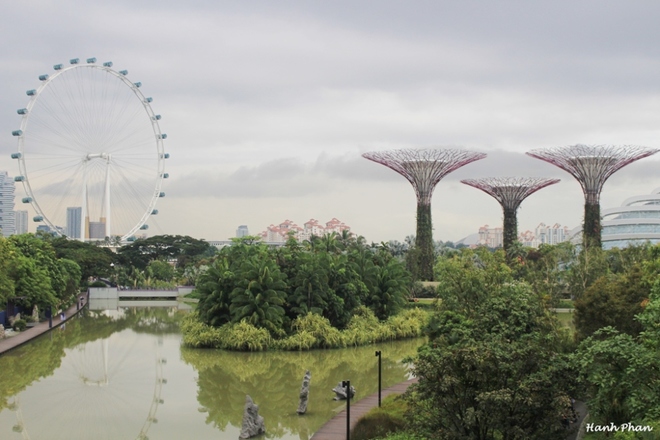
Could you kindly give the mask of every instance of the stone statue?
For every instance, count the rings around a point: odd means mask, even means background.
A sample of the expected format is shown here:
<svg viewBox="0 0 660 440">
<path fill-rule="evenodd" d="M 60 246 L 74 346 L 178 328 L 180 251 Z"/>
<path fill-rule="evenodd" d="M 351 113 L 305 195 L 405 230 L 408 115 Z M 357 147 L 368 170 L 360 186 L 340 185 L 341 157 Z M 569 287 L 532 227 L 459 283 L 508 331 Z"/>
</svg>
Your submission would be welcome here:
<svg viewBox="0 0 660 440">
<path fill-rule="evenodd" d="M 5 329 L 3 324 L 1 322 L 0 325 L 0 339 L 3 339 L 5 336 Z"/>
<path fill-rule="evenodd" d="M 241 432 L 239 438 L 242 439 L 247 439 L 264 433 L 265 429 L 264 418 L 258 414 L 259 407 L 255 404 L 250 396 L 246 394 L 246 401 L 244 409 Z"/>
<path fill-rule="evenodd" d="M 32 312 L 32 318 L 33 322 L 38 323 L 39 321 L 39 310 L 37 305 L 35 305 Z"/>
<path fill-rule="evenodd" d="M 300 415 L 305 414 L 307 409 L 309 394 L 310 385 L 311 377 L 311 371 L 307 370 L 303 379 L 303 380 L 300 392 L 300 401 L 299 406 L 297 412 Z"/>
<path fill-rule="evenodd" d="M 347 398 L 346 391 L 346 387 L 342 386 L 342 382 L 339 382 L 337 386 L 331 390 L 336 393 L 336 395 L 333 400 L 346 400 Z M 355 387 L 351 386 L 350 389 L 350 397 L 353 398 L 355 394 L 356 390 Z"/>
<path fill-rule="evenodd" d="M 13 316 L 9 316 L 8 320 L 11 327 L 13 327 L 15 321 L 21 319 L 21 317 L 20 313 L 17 313 L 17 314 Z"/>
</svg>

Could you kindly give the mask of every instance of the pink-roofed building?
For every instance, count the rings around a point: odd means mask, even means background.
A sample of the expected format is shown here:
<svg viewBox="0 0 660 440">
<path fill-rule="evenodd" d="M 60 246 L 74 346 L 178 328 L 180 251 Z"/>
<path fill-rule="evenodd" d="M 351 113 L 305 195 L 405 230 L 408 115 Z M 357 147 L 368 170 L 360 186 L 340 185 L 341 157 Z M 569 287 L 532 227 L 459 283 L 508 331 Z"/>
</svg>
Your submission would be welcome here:
<svg viewBox="0 0 660 440">
<path fill-rule="evenodd" d="M 284 243 L 288 238 L 288 233 L 293 232 L 296 239 L 300 242 L 310 239 L 313 235 L 321 237 L 326 234 L 330 234 L 333 232 L 340 234 L 345 230 L 350 231 L 350 227 L 337 219 L 334 218 L 323 225 L 317 219 L 311 219 L 303 224 L 302 228 L 290 220 L 286 220 L 278 225 L 271 225 L 263 232 L 260 235 L 265 242 L 278 243 Z"/>
</svg>

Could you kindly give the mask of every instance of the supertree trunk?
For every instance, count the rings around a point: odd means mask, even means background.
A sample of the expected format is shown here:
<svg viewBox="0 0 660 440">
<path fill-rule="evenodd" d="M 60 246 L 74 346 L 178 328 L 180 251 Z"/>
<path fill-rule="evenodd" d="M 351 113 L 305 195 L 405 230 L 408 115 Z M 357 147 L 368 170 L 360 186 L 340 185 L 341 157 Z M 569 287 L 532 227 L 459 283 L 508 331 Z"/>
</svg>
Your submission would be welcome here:
<svg viewBox="0 0 660 440">
<path fill-rule="evenodd" d="M 585 247 L 602 247 L 601 228 L 601 223 L 600 204 L 593 204 L 585 203 L 584 212 L 583 235 L 583 242 Z"/>
<path fill-rule="evenodd" d="M 504 216 L 503 223 L 503 248 L 507 254 L 517 240 L 518 235 L 517 224 L 517 209 L 508 208 L 504 208 L 503 211 Z"/>
<path fill-rule="evenodd" d="M 433 280 L 434 251 L 432 227 L 431 204 L 418 203 L 417 208 L 416 237 L 415 246 L 417 250 L 417 262 L 416 267 L 418 276 L 423 280 Z"/>
</svg>

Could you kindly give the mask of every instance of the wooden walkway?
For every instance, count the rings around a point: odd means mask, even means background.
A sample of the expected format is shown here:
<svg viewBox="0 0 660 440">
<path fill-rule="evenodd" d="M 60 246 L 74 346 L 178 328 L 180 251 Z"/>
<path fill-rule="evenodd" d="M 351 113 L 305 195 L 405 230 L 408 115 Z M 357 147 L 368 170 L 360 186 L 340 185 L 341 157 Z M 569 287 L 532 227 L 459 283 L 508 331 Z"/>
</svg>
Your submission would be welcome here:
<svg viewBox="0 0 660 440">
<path fill-rule="evenodd" d="M 311 438 L 311 440 L 335 440 L 346 439 L 346 410 L 344 409 L 319 429 Z M 371 409 L 378 406 L 378 392 L 364 398 L 357 402 L 351 402 L 350 409 L 350 422 L 351 430 L 354 428 L 359 418 L 365 414 Z M 391 394 L 401 394 L 405 392 L 410 385 L 417 382 L 417 378 L 416 378 L 397 384 L 381 391 L 381 395 L 382 399 Z"/>
<path fill-rule="evenodd" d="M 81 308 L 79 302 L 76 306 L 75 304 L 65 311 L 65 319 L 61 320 L 59 314 L 53 314 L 52 323 L 52 328 L 50 327 L 48 321 L 41 322 L 36 325 L 21 332 L 13 336 L 2 339 L 0 339 L 0 355 L 26 343 L 39 336 L 60 326 L 77 314 L 88 304 L 87 295 L 84 295 L 84 302 Z"/>
</svg>

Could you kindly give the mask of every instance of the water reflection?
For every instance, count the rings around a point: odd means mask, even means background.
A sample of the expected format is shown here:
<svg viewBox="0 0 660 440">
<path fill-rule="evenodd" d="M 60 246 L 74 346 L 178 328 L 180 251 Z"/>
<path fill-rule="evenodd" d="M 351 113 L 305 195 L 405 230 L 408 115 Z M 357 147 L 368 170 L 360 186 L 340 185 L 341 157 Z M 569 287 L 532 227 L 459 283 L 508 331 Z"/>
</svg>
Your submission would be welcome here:
<svg viewBox="0 0 660 440">
<path fill-rule="evenodd" d="M 367 347 L 327 351 L 246 353 L 183 349 L 177 323 L 182 314 L 176 307 L 168 307 L 99 309 L 85 312 L 80 318 L 70 321 L 63 331 L 54 331 L 0 357 L 0 438 L 63 439 L 123 439 L 238 438 L 246 393 L 253 397 L 266 421 L 267 438 L 287 438 L 306 439 L 345 405 L 333 400 L 332 388 L 341 380 L 350 379 L 356 388 L 358 399 L 377 391 L 377 361 L 374 350 L 383 350 L 383 385 L 387 386 L 408 379 L 407 367 L 399 362 L 404 357 L 414 353 L 421 340 L 412 340 Z M 312 370 L 312 377 L 308 413 L 302 417 L 296 414 L 301 382 L 306 369 Z"/>
</svg>

